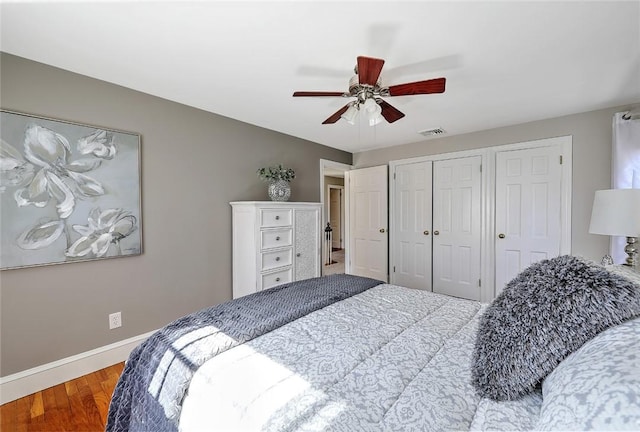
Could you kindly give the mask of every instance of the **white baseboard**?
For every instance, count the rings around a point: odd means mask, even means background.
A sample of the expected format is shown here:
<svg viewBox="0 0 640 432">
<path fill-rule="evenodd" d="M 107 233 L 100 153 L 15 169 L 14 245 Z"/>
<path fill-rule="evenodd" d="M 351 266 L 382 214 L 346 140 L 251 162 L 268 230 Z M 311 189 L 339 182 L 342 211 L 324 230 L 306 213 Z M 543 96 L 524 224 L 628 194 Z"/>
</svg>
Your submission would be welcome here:
<svg viewBox="0 0 640 432">
<path fill-rule="evenodd" d="M 126 360 L 133 349 L 155 332 L 150 332 L 145 334 L 137 336 L 95 349 L 4 377 L 0 377 L 0 405 L 37 392 Z"/>
</svg>

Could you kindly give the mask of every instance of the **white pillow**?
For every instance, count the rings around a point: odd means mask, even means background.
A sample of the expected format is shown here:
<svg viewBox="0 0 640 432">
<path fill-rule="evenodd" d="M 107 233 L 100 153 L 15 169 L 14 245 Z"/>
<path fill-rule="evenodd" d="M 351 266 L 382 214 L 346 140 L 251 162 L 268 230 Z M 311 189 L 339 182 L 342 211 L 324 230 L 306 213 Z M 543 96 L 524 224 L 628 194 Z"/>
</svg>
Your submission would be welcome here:
<svg viewBox="0 0 640 432">
<path fill-rule="evenodd" d="M 640 430 L 640 318 L 636 318 L 602 332 L 562 361 L 544 381 L 542 386 L 543 402 L 536 430 L 601 430 L 634 431 Z"/>
</svg>

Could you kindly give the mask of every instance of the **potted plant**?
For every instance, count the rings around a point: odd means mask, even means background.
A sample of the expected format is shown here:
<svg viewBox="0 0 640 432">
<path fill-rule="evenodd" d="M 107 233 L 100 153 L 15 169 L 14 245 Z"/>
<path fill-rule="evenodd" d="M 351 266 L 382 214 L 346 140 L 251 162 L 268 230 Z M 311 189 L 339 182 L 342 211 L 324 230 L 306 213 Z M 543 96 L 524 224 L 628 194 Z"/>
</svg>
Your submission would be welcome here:
<svg viewBox="0 0 640 432">
<path fill-rule="evenodd" d="M 269 197 L 274 201 L 286 201 L 290 198 L 291 191 L 289 182 L 295 178 L 295 171 L 290 168 L 286 168 L 279 164 L 278 166 L 270 167 L 265 167 L 258 169 L 257 173 L 260 179 L 269 183 L 268 190 Z"/>
</svg>

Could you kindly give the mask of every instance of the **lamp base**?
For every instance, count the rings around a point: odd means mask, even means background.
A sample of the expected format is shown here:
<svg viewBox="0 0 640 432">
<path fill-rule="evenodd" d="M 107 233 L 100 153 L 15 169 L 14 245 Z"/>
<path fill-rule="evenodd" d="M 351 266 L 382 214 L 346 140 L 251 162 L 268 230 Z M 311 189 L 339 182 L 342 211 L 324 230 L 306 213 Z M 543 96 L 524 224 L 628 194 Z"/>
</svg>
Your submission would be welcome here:
<svg viewBox="0 0 640 432">
<path fill-rule="evenodd" d="M 637 258 L 638 254 L 637 237 L 626 237 L 627 241 L 627 244 L 624 249 L 628 256 L 627 255 L 626 261 L 623 265 L 634 267 L 636 267 L 638 263 L 638 259 Z"/>
</svg>

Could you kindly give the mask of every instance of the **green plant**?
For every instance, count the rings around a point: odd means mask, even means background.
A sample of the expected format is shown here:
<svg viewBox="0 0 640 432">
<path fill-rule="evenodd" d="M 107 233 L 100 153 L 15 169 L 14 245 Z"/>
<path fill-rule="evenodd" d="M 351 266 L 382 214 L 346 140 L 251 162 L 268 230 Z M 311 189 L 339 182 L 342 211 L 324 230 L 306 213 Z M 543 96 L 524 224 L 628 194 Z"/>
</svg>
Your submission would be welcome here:
<svg viewBox="0 0 640 432">
<path fill-rule="evenodd" d="M 285 168 L 280 164 L 276 167 L 264 167 L 257 170 L 257 173 L 260 179 L 267 182 L 280 180 L 284 180 L 288 182 L 295 178 L 295 171 L 289 168 Z"/>
</svg>

